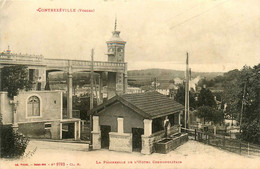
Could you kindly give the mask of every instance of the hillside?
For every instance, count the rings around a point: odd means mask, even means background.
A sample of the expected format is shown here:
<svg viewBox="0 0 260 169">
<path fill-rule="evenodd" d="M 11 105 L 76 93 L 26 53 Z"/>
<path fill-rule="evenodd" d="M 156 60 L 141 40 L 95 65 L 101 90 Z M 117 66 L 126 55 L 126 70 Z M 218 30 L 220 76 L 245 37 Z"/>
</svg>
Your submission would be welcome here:
<svg viewBox="0 0 260 169">
<path fill-rule="evenodd" d="M 177 70 L 163 69 L 146 69 L 142 70 L 132 70 L 128 71 L 128 81 L 130 85 L 137 86 L 149 85 L 156 77 L 157 79 L 157 81 L 161 83 L 168 83 L 169 81 L 175 79 L 173 80 L 177 83 L 180 83 L 184 78 L 185 76 L 184 71 Z M 205 78 L 209 80 L 210 80 L 216 77 L 216 76 L 223 75 L 223 73 L 221 72 L 192 72 L 191 74 L 191 78 L 194 79 L 198 79 Z"/>
<path fill-rule="evenodd" d="M 182 83 L 182 82 L 184 78 L 184 71 L 175 70 L 163 69 L 147 69 L 143 70 L 132 70 L 128 71 L 128 84 L 131 86 L 135 86 L 137 87 L 151 85 L 151 84 L 157 77 L 157 82 L 161 84 L 161 88 L 163 86 L 169 86 L 170 82 L 169 81 L 174 79 L 175 83 L 175 84 Z M 217 72 L 192 72 L 191 75 L 191 86 L 195 86 L 196 83 L 201 79 L 205 77 L 208 81 L 220 75 L 223 75 L 223 73 Z M 57 84 L 66 83 L 67 75 L 66 73 L 60 72 L 54 72 L 49 74 L 49 78 L 50 82 L 51 85 Z M 73 76 L 73 84 L 82 85 L 91 83 L 90 82 L 90 73 L 84 73 L 80 72 L 82 73 L 74 73 Z M 106 85 L 107 77 L 105 73 L 103 79 L 103 84 Z"/>
</svg>

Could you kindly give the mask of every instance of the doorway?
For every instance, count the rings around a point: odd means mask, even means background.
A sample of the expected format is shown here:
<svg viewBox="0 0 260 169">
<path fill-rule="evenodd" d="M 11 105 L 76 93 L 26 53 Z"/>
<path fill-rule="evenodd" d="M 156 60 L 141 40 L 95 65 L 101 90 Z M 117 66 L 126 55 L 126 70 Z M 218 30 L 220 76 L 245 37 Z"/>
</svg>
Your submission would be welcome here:
<svg viewBox="0 0 260 169">
<path fill-rule="evenodd" d="M 111 132 L 111 126 L 103 125 L 101 125 L 101 148 L 105 148 L 108 149 L 109 147 L 109 132 Z"/>
<path fill-rule="evenodd" d="M 70 139 L 74 138 L 74 123 L 63 123 L 62 126 L 62 139 Z"/>
<path fill-rule="evenodd" d="M 142 140 L 141 135 L 145 134 L 144 133 L 144 129 L 142 128 L 132 128 L 132 132 L 133 136 L 132 141 L 133 151 L 136 151 L 140 152 L 142 148 Z"/>
</svg>

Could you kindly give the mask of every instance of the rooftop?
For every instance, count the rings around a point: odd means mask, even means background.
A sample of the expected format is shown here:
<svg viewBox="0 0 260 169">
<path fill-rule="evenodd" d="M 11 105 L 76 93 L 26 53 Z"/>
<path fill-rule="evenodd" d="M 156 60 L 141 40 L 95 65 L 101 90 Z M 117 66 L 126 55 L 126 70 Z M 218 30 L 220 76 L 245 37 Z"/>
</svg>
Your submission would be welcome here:
<svg viewBox="0 0 260 169">
<path fill-rule="evenodd" d="M 139 93 L 131 94 L 117 95 L 106 102 L 91 110 L 91 113 L 98 114 L 98 112 L 102 110 L 106 107 L 118 101 L 136 112 L 145 118 L 147 118 L 152 119 L 169 115 L 184 110 L 184 106 L 177 102 L 168 98 L 168 97 L 157 92 L 147 92 L 145 93 Z"/>
</svg>

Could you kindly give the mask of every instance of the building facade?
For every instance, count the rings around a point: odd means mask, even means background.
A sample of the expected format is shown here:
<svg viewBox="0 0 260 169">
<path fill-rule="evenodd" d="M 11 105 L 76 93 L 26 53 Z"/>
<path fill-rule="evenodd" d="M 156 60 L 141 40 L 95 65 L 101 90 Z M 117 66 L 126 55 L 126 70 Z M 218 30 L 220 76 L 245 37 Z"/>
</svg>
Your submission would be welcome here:
<svg viewBox="0 0 260 169">
<path fill-rule="evenodd" d="M 60 91 L 29 91 L 27 92 L 21 92 L 12 100 L 7 96 L 7 92 L 0 92 L 0 108 L 2 116 L 2 121 L 4 125 L 10 125 L 17 131 L 31 138 L 61 139 L 68 138 L 72 138 L 76 140 L 80 139 L 80 119 L 76 118 L 65 118 L 68 116 L 63 116 L 68 112 L 63 112 L 63 101 L 62 97 L 63 93 Z"/>
<path fill-rule="evenodd" d="M 169 121 L 170 125 L 167 127 L 168 129 L 167 133 L 168 137 L 173 137 L 181 133 L 181 127 L 180 125 L 181 117 L 184 107 L 180 104 L 157 92 L 148 92 L 144 93 L 118 95 L 90 111 L 93 116 L 93 129 L 92 133 L 93 145 L 93 149 L 109 148 L 109 150 L 130 152 L 135 151 L 140 151 L 144 154 L 150 154 L 155 151 L 154 144 L 166 138 L 165 124 L 165 120 Z"/>
</svg>

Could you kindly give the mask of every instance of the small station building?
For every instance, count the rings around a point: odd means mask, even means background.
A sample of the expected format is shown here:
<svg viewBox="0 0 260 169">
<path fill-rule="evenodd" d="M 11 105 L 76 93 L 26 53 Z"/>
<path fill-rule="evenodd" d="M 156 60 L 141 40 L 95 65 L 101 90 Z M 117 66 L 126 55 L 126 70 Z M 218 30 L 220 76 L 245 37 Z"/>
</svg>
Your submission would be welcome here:
<svg viewBox="0 0 260 169">
<path fill-rule="evenodd" d="M 110 99 L 106 102 L 91 110 L 90 112 L 93 117 L 93 126 L 92 137 L 93 149 L 97 149 L 106 148 L 110 150 L 130 152 L 135 151 L 139 151 L 143 154 L 152 154 L 155 150 L 155 143 L 159 142 L 165 138 L 165 119 L 168 119 L 170 126 L 167 132 L 173 138 L 175 134 L 176 136 L 181 134 L 181 115 L 184 110 L 184 106 L 169 98 L 168 97 L 157 92 L 148 92 L 144 93 L 129 94 L 121 95 L 117 95 Z"/>
</svg>

